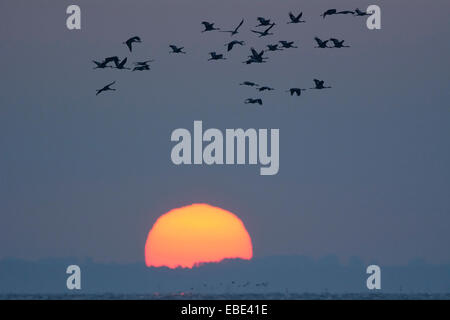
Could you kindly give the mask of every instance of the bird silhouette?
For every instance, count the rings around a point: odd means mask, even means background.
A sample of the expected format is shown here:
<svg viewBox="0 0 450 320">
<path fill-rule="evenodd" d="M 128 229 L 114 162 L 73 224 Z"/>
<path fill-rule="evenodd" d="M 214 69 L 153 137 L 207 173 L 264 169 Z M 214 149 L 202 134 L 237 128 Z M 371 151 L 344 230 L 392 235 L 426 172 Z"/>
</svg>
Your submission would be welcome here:
<svg viewBox="0 0 450 320">
<path fill-rule="evenodd" d="M 292 41 L 279 41 L 279 42 L 282 46 L 284 48 L 299 48 L 296 46 L 294 46 L 294 42 Z"/>
<path fill-rule="evenodd" d="M 354 12 L 355 14 L 355 16 L 369 16 L 370 14 L 364 11 L 362 11 L 358 8 L 356 8 Z"/>
<path fill-rule="evenodd" d="M 115 91 L 116 89 L 110 87 L 117 81 L 113 81 L 113 82 L 107 85 L 100 89 L 96 90 L 96 95 L 98 95 L 103 92 L 108 91 Z"/>
<path fill-rule="evenodd" d="M 320 15 L 325 19 L 326 16 L 337 14 L 337 10 L 335 9 L 331 9 L 327 10 L 322 14 Z"/>
<path fill-rule="evenodd" d="M 230 36 L 233 36 L 239 33 L 238 31 L 241 26 L 243 25 L 244 21 L 244 19 L 242 19 L 238 26 L 233 30 L 229 31 L 221 31 L 219 32 L 230 33 Z"/>
<path fill-rule="evenodd" d="M 205 29 L 201 32 L 215 31 L 213 30 L 220 30 L 220 28 L 215 28 L 214 25 L 216 23 L 211 23 L 206 21 L 204 21 L 200 23 L 203 24 L 204 28 Z"/>
<path fill-rule="evenodd" d="M 288 90 L 286 91 L 289 92 L 292 97 L 295 93 L 298 96 L 300 96 L 302 91 L 306 91 L 306 89 L 298 88 L 291 88 Z"/>
<path fill-rule="evenodd" d="M 132 51 L 132 47 L 133 43 L 140 43 L 142 42 L 140 38 L 141 37 L 135 36 L 128 39 L 128 40 L 124 42 L 128 48 L 131 53 Z"/>
<path fill-rule="evenodd" d="M 324 81 L 322 80 L 314 79 L 315 87 L 313 88 L 309 88 L 312 89 L 316 89 L 318 90 L 331 88 L 331 86 L 324 86 Z"/>
<path fill-rule="evenodd" d="M 328 41 L 332 41 L 334 46 L 332 47 L 335 48 L 349 48 L 350 46 L 343 45 L 345 40 L 338 41 L 340 40 L 333 38 L 332 38 Z"/>
<path fill-rule="evenodd" d="M 265 51 L 263 49 L 261 52 L 257 52 L 252 46 L 251 51 L 251 55 L 247 56 L 251 59 L 249 59 L 243 63 L 249 64 L 254 63 L 263 63 L 268 59 L 267 57 L 263 57 Z"/>
<path fill-rule="evenodd" d="M 289 12 L 289 15 L 290 21 L 286 23 L 289 24 L 295 24 L 300 23 L 304 23 L 307 21 L 301 20 L 303 13 L 304 12 L 300 12 L 296 17 L 292 12 Z"/>
<path fill-rule="evenodd" d="M 218 54 L 215 52 L 211 52 L 209 53 L 211 57 L 207 60 L 209 61 L 214 60 L 224 60 L 227 58 L 224 58 L 223 54 Z"/>
<path fill-rule="evenodd" d="M 315 47 L 318 48 L 330 48 L 327 45 L 327 44 L 329 40 L 324 41 L 317 37 L 314 38 L 314 39 L 318 45 L 318 46 Z"/>
<path fill-rule="evenodd" d="M 257 104 L 261 105 L 263 104 L 262 99 L 259 99 L 249 98 L 247 99 L 246 99 L 244 103 L 247 104 Z"/>
<path fill-rule="evenodd" d="M 271 21 L 270 19 L 266 19 L 262 17 L 257 17 L 257 19 L 259 22 L 259 24 L 255 27 L 263 26 L 267 26 L 271 25 Z"/>
<path fill-rule="evenodd" d="M 253 82 L 249 81 L 245 81 L 239 84 L 242 85 L 253 87 L 258 87 L 259 85 Z"/>
<path fill-rule="evenodd" d="M 250 30 L 254 33 L 259 34 L 259 37 L 265 37 L 263 36 L 273 35 L 273 33 L 269 33 L 269 32 L 275 25 L 275 23 L 272 24 L 265 30 L 263 32 L 255 30 Z"/>
<path fill-rule="evenodd" d="M 240 41 L 234 40 L 230 42 L 224 45 L 227 46 L 227 51 L 231 51 L 235 45 L 241 45 L 241 46 L 245 45 L 245 42 L 244 41 Z"/>
<path fill-rule="evenodd" d="M 170 45 L 169 47 L 173 50 L 169 53 L 183 54 L 186 54 L 186 52 L 182 51 L 184 48 L 185 47 L 178 47 L 174 45 Z"/>
<path fill-rule="evenodd" d="M 257 90 L 261 92 L 266 91 L 272 91 L 276 89 L 266 86 L 261 86 L 263 87 L 259 87 Z"/>
</svg>

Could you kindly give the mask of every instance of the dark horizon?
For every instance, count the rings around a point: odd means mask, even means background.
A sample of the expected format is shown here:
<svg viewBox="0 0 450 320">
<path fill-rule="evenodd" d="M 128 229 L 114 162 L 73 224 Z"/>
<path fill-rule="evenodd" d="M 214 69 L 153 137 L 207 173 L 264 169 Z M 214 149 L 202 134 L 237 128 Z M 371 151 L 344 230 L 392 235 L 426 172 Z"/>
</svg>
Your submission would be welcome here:
<svg viewBox="0 0 450 320">
<path fill-rule="evenodd" d="M 166 267 L 146 267 L 144 263 L 117 264 L 113 263 L 96 263 L 89 259 L 64 258 L 48 259 L 32 262 L 15 259 L 0 259 L 0 295 L 40 295 L 53 294 L 63 298 L 87 296 L 97 294 L 105 299 L 105 294 L 123 294 L 127 295 L 146 294 L 146 299 L 168 298 L 173 299 L 175 294 L 184 293 L 178 298 L 186 298 L 204 295 L 208 299 L 224 294 L 235 299 L 237 294 L 248 298 L 248 294 L 259 294 L 262 299 L 270 298 L 272 294 L 277 294 L 295 299 L 294 294 L 362 294 L 359 298 L 365 299 L 365 294 L 388 298 L 396 298 L 388 294 L 410 295 L 415 294 L 448 294 L 440 298 L 448 299 L 450 288 L 450 265 L 432 265 L 420 260 L 411 261 L 405 266 L 382 266 L 382 288 L 373 292 L 368 292 L 365 282 L 367 277 L 366 270 L 367 264 L 354 256 L 347 264 L 341 264 L 336 256 L 328 256 L 318 259 L 302 256 L 273 256 L 275 257 L 256 258 L 249 261 L 238 259 L 227 259 L 219 263 L 207 263 L 191 269 L 187 268 L 170 269 Z M 73 263 L 81 267 L 82 290 L 69 291 L 66 287 L 66 268 Z M 299 295 L 300 300 L 306 298 Z"/>
</svg>

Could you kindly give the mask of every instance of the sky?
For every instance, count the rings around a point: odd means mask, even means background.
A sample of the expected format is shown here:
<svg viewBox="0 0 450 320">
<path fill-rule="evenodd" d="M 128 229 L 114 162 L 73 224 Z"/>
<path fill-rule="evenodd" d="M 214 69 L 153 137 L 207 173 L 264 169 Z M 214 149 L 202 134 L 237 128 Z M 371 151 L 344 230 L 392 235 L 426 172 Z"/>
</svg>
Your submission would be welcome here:
<svg viewBox="0 0 450 320">
<path fill-rule="evenodd" d="M 99 262 L 144 262 L 144 245 L 149 230 L 158 217 L 173 208 L 200 202 L 222 207 L 240 216 L 252 238 L 255 257 L 290 254 L 317 257 L 333 254 L 344 260 L 353 256 L 386 264 L 402 264 L 418 257 L 437 264 L 450 262 L 450 131 L 449 86 L 450 82 L 449 1 L 324 1 L 186 1 L 77 1 L 82 13 L 82 30 L 70 31 L 66 28 L 66 9 L 70 1 L 1 1 L 0 6 L 0 54 L 1 58 L 0 97 L 0 257 L 35 259 L 50 257 L 90 257 Z M 172 130 L 179 128 L 193 129 L 193 120 L 203 120 L 203 128 L 280 128 L 280 172 L 273 176 L 259 176 L 259 166 L 175 166 L 170 159 Z M 209 62 L 209 51 L 224 52 L 229 34 L 214 32 L 201 34 L 203 20 L 212 21 L 225 30 L 237 25 L 243 17 L 246 22 L 237 38 L 248 43 L 244 48 L 234 48 L 225 61 Z M 325 9 L 364 9 L 370 4 L 378 4 L 382 11 L 382 30 L 368 30 L 364 18 L 346 16 L 318 17 Z M 114 55 L 133 61 L 155 59 L 150 72 L 130 72 L 123 70 L 94 70 L 92 61 Z M 266 64 L 242 65 L 251 45 L 258 49 L 280 40 L 294 40 L 300 48 L 271 54 Z M 273 36 L 260 39 L 248 30 L 257 25 L 256 16 L 271 17 L 277 24 Z M 325 80 L 333 89 L 306 92 L 300 97 L 291 97 L 284 91 L 291 87 L 311 88 L 313 77 Z M 351 49 L 316 49 L 313 37 L 345 39 Z M 238 86 L 245 79 L 274 87 L 276 91 L 259 95 L 254 89 Z M 288 12 L 304 11 L 305 24 L 287 26 Z M 143 40 L 130 55 L 123 41 L 136 34 Z M 117 91 L 95 96 L 95 90 L 115 80 Z M 188 54 L 177 56 L 169 55 L 169 43 L 184 46 Z M 262 96 L 264 107 L 243 104 L 246 98 Z"/>
</svg>

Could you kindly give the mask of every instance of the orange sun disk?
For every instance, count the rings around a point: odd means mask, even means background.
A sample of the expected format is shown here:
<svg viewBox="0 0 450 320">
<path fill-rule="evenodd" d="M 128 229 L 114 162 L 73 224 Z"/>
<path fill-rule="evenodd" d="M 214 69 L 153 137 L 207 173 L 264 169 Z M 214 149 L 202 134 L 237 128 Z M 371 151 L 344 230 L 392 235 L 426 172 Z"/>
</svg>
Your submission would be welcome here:
<svg viewBox="0 0 450 320">
<path fill-rule="evenodd" d="M 148 235 L 145 247 L 145 258 L 147 266 L 158 267 L 165 266 L 171 268 L 182 267 L 187 269 L 202 263 L 219 262 L 228 258 L 239 258 L 248 260 L 252 258 L 252 246 L 251 239 L 242 221 L 234 214 L 223 209 L 205 204 L 193 204 L 188 206 L 171 210 L 158 218 Z"/>
</svg>

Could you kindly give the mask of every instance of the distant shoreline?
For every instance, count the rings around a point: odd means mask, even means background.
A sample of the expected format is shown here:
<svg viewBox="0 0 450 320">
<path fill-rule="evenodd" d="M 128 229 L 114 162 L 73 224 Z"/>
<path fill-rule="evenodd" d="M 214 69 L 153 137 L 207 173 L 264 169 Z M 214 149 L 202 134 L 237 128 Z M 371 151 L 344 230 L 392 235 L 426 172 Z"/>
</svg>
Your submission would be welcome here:
<svg viewBox="0 0 450 320">
<path fill-rule="evenodd" d="M 189 293 L 157 294 L 109 294 L 105 293 L 99 294 L 0 294 L 0 300 L 450 300 L 450 293 L 347 293 L 343 294 L 331 293 L 275 293 L 258 294 L 260 293 L 250 294 L 236 294 L 232 293 L 212 294 L 193 294 Z"/>
</svg>

